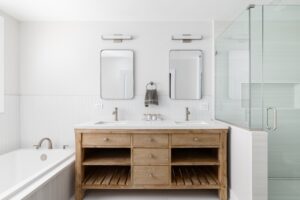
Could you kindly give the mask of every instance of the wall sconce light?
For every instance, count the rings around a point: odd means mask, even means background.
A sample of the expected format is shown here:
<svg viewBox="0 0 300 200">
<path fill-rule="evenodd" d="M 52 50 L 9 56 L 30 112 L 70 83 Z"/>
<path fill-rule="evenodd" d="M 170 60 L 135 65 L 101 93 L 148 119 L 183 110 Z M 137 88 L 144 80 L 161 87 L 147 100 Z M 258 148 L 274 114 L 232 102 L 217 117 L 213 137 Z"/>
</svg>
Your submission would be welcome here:
<svg viewBox="0 0 300 200">
<path fill-rule="evenodd" d="M 174 35 L 172 36 L 172 40 L 182 40 L 183 43 L 189 43 L 193 41 L 191 40 L 203 40 L 203 36 L 202 35 L 194 34 L 181 34 L 179 35 Z"/>
<path fill-rule="evenodd" d="M 102 40 L 113 40 L 113 42 L 118 43 L 124 42 L 122 41 L 124 40 L 132 40 L 133 38 L 133 36 L 131 35 L 117 34 L 113 34 L 111 35 L 103 35 L 101 36 Z"/>
</svg>

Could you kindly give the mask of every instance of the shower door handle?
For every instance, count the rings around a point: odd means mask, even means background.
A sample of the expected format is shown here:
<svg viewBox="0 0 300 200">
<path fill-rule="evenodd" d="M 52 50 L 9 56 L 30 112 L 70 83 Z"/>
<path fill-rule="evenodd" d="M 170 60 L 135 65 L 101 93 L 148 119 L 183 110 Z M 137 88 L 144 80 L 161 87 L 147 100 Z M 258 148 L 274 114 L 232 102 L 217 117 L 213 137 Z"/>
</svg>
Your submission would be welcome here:
<svg viewBox="0 0 300 200">
<path fill-rule="evenodd" d="M 275 131 L 277 128 L 277 108 L 275 107 L 268 107 L 267 110 L 267 120 L 266 118 L 267 122 L 267 126 L 266 124 L 268 130 Z M 272 128 L 269 124 L 269 111 L 272 110 L 273 110 L 273 125 Z"/>
</svg>

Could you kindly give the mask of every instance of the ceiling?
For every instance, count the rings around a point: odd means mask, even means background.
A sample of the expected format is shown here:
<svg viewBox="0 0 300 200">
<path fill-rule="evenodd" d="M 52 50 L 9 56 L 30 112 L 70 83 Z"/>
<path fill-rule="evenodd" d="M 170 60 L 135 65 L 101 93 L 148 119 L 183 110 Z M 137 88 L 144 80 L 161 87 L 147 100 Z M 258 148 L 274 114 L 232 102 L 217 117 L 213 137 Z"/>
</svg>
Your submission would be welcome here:
<svg viewBox="0 0 300 200">
<path fill-rule="evenodd" d="M 0 0 L 0 10 L 12 16 L 21 21 L 124 21 L 186 21 L 217 20 L 230 20 L 240 13 L 250 2 L 250 0 Z"/>
<path fill-rule="evenodd" d="M 300 0 L 0 0 L 0 10 L 8 14 L 21 21 L 190 21 L 213 20 L 221 20 L 219 21 L 232 20 L 239 14 L 250 4 L 284 4 L 286 3 L 295 4 L 300 2 Z"/>
</svg>

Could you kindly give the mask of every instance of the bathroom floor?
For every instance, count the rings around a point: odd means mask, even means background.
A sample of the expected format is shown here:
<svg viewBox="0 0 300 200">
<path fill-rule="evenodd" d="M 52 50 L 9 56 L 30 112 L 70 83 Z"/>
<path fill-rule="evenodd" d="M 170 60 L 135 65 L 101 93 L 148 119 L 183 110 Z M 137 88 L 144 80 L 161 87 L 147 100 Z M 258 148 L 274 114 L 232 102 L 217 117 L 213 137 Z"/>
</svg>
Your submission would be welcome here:
<svg viewBox="0 0 300 200">
<path fill-rule="evenodd" d="M 154 190 L 146 191 L 128 191 L 110 190 L 106 190 L 104 191 L 88 191 L 84 199 L 87 200 L 99 200 L 97 199 L 106 200 L 142 200 L 140 199 L 147 200 L 219 200 L 218 196 L 217 191 L 194 191 L 196 190 L 190 191 L 156 191 L 158 190 L 152 191 Z"/>
</svg>

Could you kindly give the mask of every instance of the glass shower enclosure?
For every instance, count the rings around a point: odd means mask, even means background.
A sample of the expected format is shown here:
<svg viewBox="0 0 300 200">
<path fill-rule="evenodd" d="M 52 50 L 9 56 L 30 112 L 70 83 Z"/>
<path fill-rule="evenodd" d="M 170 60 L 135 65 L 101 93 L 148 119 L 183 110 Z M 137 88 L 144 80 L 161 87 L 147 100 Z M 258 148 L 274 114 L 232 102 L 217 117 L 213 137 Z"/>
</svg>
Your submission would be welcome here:
<svg viewBox="0 0 300 200">
<path fill-rule="evenodd" d="M 234 21 L 227 28 L 216 40 L 216 65 L 215 74 L 216 82 L 215 105 L 216 119 L 222 121 L 251 130 L 266 130 L 269 134 L 268 148 L 269 184 L 269 200 L 300 200 L 300 194 L 300 6 L 266 5 L 268 6 L 251 6 Z"/>
</svg>

